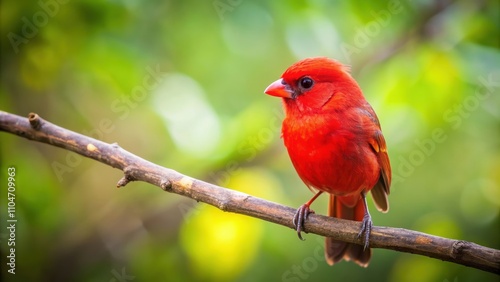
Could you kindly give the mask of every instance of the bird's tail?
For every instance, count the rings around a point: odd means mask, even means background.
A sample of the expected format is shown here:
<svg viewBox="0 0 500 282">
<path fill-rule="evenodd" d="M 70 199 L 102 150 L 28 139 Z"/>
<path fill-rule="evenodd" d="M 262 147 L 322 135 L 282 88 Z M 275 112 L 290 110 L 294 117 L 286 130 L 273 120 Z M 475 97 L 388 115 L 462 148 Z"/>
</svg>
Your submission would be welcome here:
<svg viewBox="0 0 500 282">
<path fill-rule="evenodd" d="M 353 244 L 335 240 L 327 236 L 326 241 L 325 256 L 328 264 L 332 265 L 344 259 L 347 261 L 351 260 L 363 267 L 367 267 L 371 257 L 371 248 L 364 249 L 362 245 Z M 349 207 L 342 203 L 338 197 L 330 195 L 328 213 L 328 215 L 333 217 L 351 220 L 362 221 L 364 214 L 364 201 L 358 200 L 356 205 L 352 207 Z"/>
</svg>

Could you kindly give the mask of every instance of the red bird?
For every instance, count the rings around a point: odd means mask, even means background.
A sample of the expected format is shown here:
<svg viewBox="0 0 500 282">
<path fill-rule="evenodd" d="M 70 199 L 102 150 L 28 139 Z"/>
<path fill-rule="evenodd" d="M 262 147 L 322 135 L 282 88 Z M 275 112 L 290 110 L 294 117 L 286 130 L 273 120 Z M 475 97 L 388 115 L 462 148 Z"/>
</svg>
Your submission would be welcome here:
<svg viewBox="0 0 500 282">
<path fill-rule="evenodd" d="M 328 213 L 329 216 L 363 222 L 358 237 L 364 233 L 364 246 L 334 240 L 326 237 L 325 257 L 328 264 L 332 265 L 344 259 L 351 260 L 364 267 L 368 266 L 371 256 L 371 251 L 368 247 L 372 223 L 365 197 L 370 190 L 378 211 L 387 212 L 389 207 L 387 197 L 390 191 L 391 177 L 391 169 L 385 141 L 378 119 L 373 109 L 365 99 L 359 86 L 349 73 L 349 68 L 334 60 L 323 57 L 304 59 L 294 64 L 285 71 L 280 78 L 266 88 L 265 93 L 273 96 L 282 97 L 286 116 L 282 125 L 282 137 L 292 162 L 299 176 L 311 191 L 316 192 L 315 196 L 298 209 L 294 218 L 294 223 L 300 239 L 304 222 L 311 211 L 309 206 L 323 192 L 330 193 Z"/>
</svg>

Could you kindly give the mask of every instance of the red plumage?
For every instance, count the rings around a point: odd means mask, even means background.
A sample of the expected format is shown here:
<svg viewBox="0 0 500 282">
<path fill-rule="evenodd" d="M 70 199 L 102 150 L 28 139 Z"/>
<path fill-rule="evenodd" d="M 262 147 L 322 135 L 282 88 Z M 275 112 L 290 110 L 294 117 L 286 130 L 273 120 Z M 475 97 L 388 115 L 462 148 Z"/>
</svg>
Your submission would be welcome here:
<svg viewBox="0 0 500 282">
<path fill-rule="evenodd" d="M 364 221 L 360 234 L 365 233 L 365 248 L 359 245 L 339 242 L 327 237 L 325 254 L 329 264 L 333 264 L 343 259 L 352 260 L 363 266 L 367 266 L 372 252 L 367 248 L 371 223 L 371 219 L 366 206 L 365 196 L 370 190 L 378 210 L 385 212 L 388 210 L 388 196 L 391 179 L 391 170 L 385 142 L 377 116 L 372 108 L 365 99 L 359 86 L 349 73 L 348 68 L 335 60 L 321 57 L 302 60 L 289 67 L 283 74 L 281 78 L 269 86 L 264 92 L 270 95 L 282 97 L 286 115 L 282 127 L 282 136 L 292 162 L 298 174 L 305 184 L 313 191 L 326 192 L 330 194 L 328 215 L 351 220 Z M 309 206 L 316 199 L 317 195 L 298 210 L 295 221 L 300 238 L 303 222 L 310 211 Z"/>
</svg>

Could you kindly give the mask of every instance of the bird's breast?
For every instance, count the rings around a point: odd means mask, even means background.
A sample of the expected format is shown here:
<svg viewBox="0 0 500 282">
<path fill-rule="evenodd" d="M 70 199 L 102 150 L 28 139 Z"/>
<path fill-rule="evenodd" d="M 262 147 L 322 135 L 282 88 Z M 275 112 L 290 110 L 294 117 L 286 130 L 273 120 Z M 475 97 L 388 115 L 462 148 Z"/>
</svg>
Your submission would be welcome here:
<svg viewBox="0 0 500 282">
<path fill-rule="evenodd" d="M 308 186 L 330 193 L 341 196 L 351 195 L 373 187 L 378 179 L 380 169 L 376 157 L 370 147 L 362 131 L 356 130 L 356 125 L 344 120 L 315 116 L 317 117 L 303 117 L 299 120 L 285 119 L 283 126 L 283 139 L 291 160 L 297 172 L 301 178 Z"/>
</svg>

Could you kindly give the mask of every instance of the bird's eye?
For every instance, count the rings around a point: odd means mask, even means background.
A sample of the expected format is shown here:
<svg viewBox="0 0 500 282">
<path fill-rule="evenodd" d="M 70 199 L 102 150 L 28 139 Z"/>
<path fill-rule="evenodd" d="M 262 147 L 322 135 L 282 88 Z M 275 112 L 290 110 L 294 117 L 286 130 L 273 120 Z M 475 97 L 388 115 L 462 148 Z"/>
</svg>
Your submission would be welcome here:
<svg viewBox="0 0 500 282">
<path fill-rule="evenodd" d="M 299 85 L 303 90 L 307 90 L 309 89 L 313 86 L 314 82 L 310 77 L 304 77 L 299 80 Z"/>
</svg>

